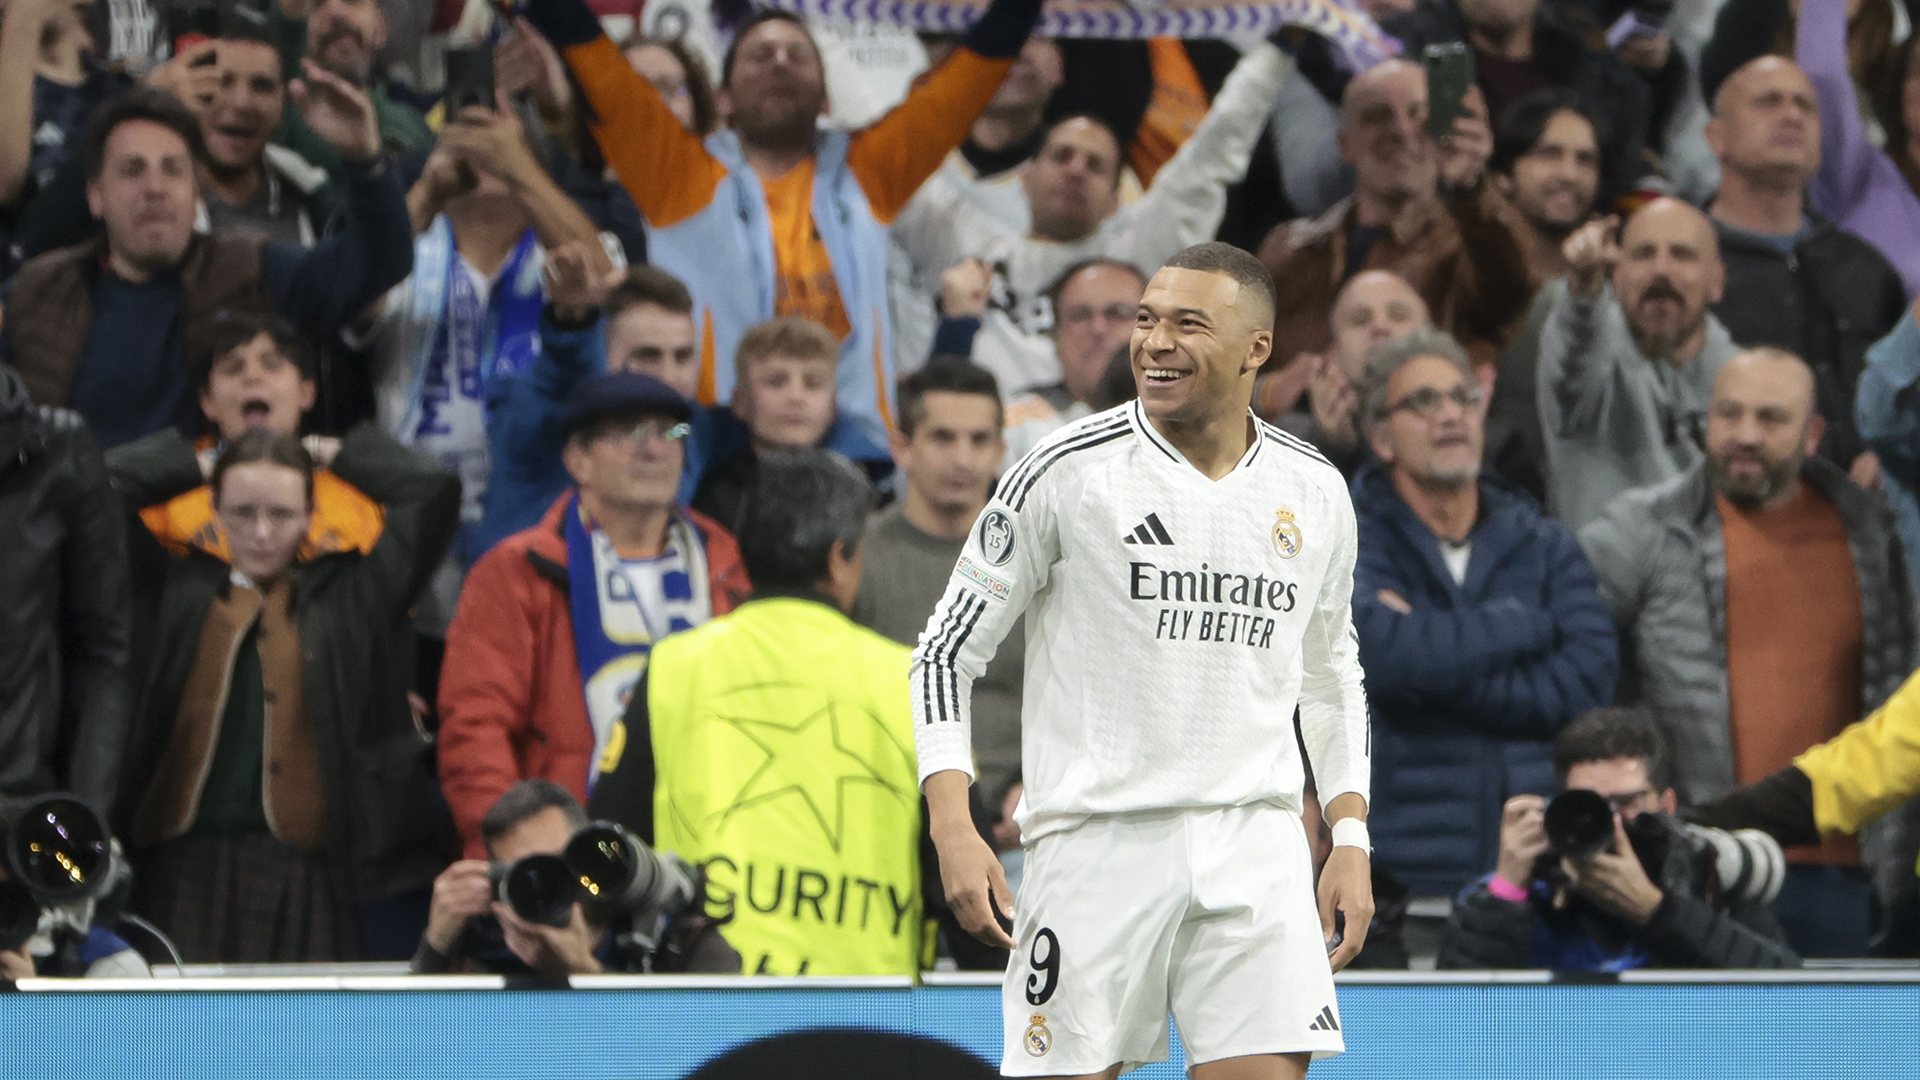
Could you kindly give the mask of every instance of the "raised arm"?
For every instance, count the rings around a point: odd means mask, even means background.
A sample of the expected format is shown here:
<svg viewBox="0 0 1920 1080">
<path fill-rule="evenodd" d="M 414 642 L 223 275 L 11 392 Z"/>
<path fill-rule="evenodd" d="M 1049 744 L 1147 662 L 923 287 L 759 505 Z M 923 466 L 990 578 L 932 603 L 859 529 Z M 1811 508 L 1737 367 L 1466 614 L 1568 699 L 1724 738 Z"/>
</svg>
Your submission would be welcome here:
<svg viewBox="0 0 1920 1080">
<path fill-rule="evenodd" d="M 728 170 L 706 150 L 699 136 L 687 130 L 668 109 L 655 88 L 634 70 L 614 44 L 606 38 L 596 17 L 582 0 L 538 0 L 527 13 L 529 20 L 560 52 L 579 85 L 589 110 L 589 123 L 605 157 L 652 228 L 668 227 L 696 214 L 710 203 Z"/>
<path fill-rule="evenodd" d="M 460 482 L 430 459 L 396 442 L 369 420 L 344 437 L 331 465 L 333 473 L 384 507 L 385 517 L 380 539 L 362 564 L 379 600 L 392 609 L 403 609 L 414 601 L 440 563 L 459 524 Z"/>
<path fill-rule="evenodd" d="M 13 0 L 0 10 L 0 206 L 12 206 L 24 190 L 33 151 L 33 93 L 41 36 L 53 6 L 45 0 Z"/>
<path fill-rule="evenodd" d="M 1554 290 L 1551 310 L 1542 328 L 1536 389 L 1537 405 L 1543 430 L 1566 439 L 1592 433 L 1601 422 L 1614 383 L 1612 377 L 1620 358 L 1603 350 L 1602 320 L 1611 318 L 1617 305 L 1610 287 L 1603 286 L 1599 294 L 1585 297 L 1556 282 L 1547 288 Z"/>
<path fill-rule="evenodd" d="M 883 223 L 891 222 L 952 150 L 963 143 L 972 124 L 986 108 L 1032 30 L 1040 12 L 1040 0 L 994 0 L 951 56 L 914 86 L 905 101 L 872 126 L 852 136 L 847 163 L 860 182 L 875 217 Z"/>
</svg>

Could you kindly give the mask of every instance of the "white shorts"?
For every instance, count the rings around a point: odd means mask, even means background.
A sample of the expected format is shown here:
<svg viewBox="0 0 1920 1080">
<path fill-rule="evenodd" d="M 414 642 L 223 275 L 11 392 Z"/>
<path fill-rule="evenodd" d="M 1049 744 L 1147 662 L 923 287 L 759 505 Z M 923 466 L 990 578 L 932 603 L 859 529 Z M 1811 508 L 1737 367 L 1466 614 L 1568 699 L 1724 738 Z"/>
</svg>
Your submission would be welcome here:
<svg viewBox="0 0 1920 1080">
<path fill-rule="evenodd" d="M 1310 852 L 1299 816 L 1279 807 L 1261 805 L 1100 816 L 1067 831 L 1045 835 L 1028 849 L 1013 931 L 1018 946 L 1003 983 L 1003 1074 L 1012 1077 L 1079 1075 L 1167 1060 L 1169 1011 L 1178 1025 L 1189 1065 L 1246 1055 L 1309 1052 L 1317 1059 L 1344 1051 L 1332 976 L 1315 901 Z"/>
</svg>

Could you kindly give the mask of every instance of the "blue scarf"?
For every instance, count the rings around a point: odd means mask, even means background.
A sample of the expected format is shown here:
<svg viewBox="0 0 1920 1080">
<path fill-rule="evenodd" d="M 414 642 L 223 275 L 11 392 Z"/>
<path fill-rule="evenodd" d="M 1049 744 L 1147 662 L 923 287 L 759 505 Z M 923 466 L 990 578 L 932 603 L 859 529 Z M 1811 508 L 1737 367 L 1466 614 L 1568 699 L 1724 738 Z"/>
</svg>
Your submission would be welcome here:
<svg viewBox="0 0 1920 1080">
<path fill-rule="evenodd" d="M 589 520 L 576 493 L 570 497 L 564 516 L 571 613 L 578 661 L 589 719 L 595 735 L 595 750 L 588 777 L 589 790 L 598 777 L 605 757 L 617 760 L 625 741 L 623 718 L 633 691 L 647 668 L 655 636 L 610 539 Z M 685 515 L 675 512 L 669 523 L 668 547 L 682 553 L 697 608 L 710 616 L 712 608 L 708 569 L 703 545 Z"/>
</svg>

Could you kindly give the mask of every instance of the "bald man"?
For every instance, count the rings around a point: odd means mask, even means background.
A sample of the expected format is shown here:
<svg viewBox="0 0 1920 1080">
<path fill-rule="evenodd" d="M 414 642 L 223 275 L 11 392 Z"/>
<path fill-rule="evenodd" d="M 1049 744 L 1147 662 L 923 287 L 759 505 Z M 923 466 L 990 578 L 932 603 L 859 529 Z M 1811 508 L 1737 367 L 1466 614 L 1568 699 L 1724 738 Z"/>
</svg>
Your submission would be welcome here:
<svg viewBox="0 0 1920 1080">
<path fill-rule="evenodd" d="M 1347 281 L 1336 298 L 1330 321 L 1331 342 L 1325 350 L 1302 358 L 1310 368 L 1310 378 L 1300 406 L 1280 419 L 1277 425 L 1318 447 L 1350 482 L 1367 457 L 1358 424 L 1361 388 L 1368 354 L 1374 345 L 1431 325 L 1430 310 L 1422 297 L 1401 276 L 1384 270 L 1367 270 Z"/>
<path fill-rule="evenodd" d="M 1621 634 L 1622 659 L 1636 675 L 1627 681 L 1664 730 L 1674 750 L 1676 788 L 1683 803 L 1701 803 L 1784 768 L 1802 751 L 1831 737 L 1884 702 L 1916 666 L 1914 613 L 1895 529 L 1882 503 L 1814 453 L 1826 426 L 1814 409 L 1815 374 L 1800 358 L 1775 348 L 1743 350 L 1725 363 L 1715 379 L 1705 429 L 1705 459 L 1671 480 L 1624 494 L 1579 533 Z M 1852 839 L 1838 838 L 1815 847 L 1789 849 L 1790 872 L 1775 909 L 1795 950 L 1808 957 L 1864 956 L 1870 931 L 1870 887 Z M 1913 872 L 1910 851 L 1897 871 L 1883 880 L 1893 881 Z"/>
<path fill-rule="evenodd" d="M 1536 398 L 1547 455 L 1549 506 L 1554 516 L 1575 529 L 1594 519 L 1621 492 L 1677 476 L 1701 460 L 1700 434 L 1716 373 L 1737 350 L 1725 327 L 1711 315 L 1710 306 L 1721 299 L 1725 280 L 1714 229 L 1703 212 L 1679 200 L 1664 198 L 1652 201 L 1628 219 L 1623 231 L 1614 217 L 1590 223 L 1569 237 L 1562 250 L 1571 270 L 1563 288 L 1558 286 L 1542 334 Z"/>
<path fill-rule="evenodd" d="M 1424 71 L 1416 64 L 1391 60 L 1357 76 L 1347 85 L 1338 140 L 1342 159 L 1355 170 L 1355 193 L 1319 217 L 1286 222 L 1271 231 L 1258 252 L 1280 290 L 1279 315 L 1275 324 L 1274 369 L 1304 354 L 1320 354 L 1332 343 L 1331 314 L 1340 287 L 1362 270 L 1387 270 L 1402 276 L 1424 300 L 1438 324 L 1466 343 L 1479 364 L 1491 363 L 1524 312 L 1536 283 L 1529 277 L 1525 221 L 1483 178 L 1492 143 L 1482 92 L 1471 87 L 1453 134 L 1436 142 L 1426 133 L 1427 93 Z M 1259 401 L 1262 414 L 1274 418 L 1291 410 L 1309 375 L 1295 365 L 1263 384 Z"/>
<path fill-rule="evenodd" d="M 1827 423 L 1819 453 L 1850 472 L 1858 484 L 1878 486 L 1878 464 L 1855 429 L 1852 402 L 1867 348 L 1893 329 L 1905 308 L 1905 291 L 1893 266 L 1871 244 L 1805 208 L 1805 187 L 1820 165 L 1821 135 L 1817 97 L 1805 73 L 1789 59 L 1767 56 L 1738 67 L 1719 87 L 1704 137 L 1722 165 L 1722 184 L 1710 208 L 1727 272 L 1727 289 L 1713 310 L 1740 346 L 1774 345 L 1805 357 L 1815 376 L 1817 410 Z"/>
</svg>

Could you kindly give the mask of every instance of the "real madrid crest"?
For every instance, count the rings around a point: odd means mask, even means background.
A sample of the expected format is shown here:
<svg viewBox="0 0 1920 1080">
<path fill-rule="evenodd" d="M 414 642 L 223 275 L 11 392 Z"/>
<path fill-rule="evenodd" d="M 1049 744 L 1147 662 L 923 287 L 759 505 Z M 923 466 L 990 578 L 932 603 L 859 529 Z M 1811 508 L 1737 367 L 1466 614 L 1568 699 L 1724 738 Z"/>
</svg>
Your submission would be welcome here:
<svg viewBox="0 0 1920 1080">
<path fill-rule="evenodd" d="M 1283 507 L 1276 511 L 1276 518 L 1271 531 L 1271 541 L 1276 552 L 1282 559 L 1290 559 L 1299 554 L 1303 547 L 1303 535 L 1296 522 L 1292 510 Z"/>
<path fill-rule="evenodd" d="M 1045 1022 L 1046 1018 L 1044 1014 L 1036 1013 L 1031 1015 L 1031 1021 L 1024 1034 L 1023 1045 L 1030 1055 L 1038 1057 L 1047 1054 L 1051 1047 L 1051 1033 Z"/>
</svg>

